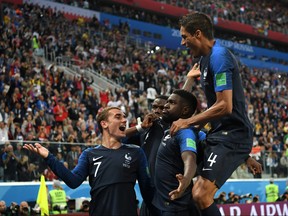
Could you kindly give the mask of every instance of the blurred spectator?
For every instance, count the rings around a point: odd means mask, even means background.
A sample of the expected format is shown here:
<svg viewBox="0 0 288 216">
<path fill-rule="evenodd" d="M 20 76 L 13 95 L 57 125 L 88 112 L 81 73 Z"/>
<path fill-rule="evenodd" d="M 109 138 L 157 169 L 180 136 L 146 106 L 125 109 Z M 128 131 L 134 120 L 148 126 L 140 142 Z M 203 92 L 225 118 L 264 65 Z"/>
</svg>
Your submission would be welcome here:
<svg viewBox="0 0 288 216">
<path fill-rule="evenodd" d="M 270 179 L 269 184 L 265 186 L 265 190 L 266 200 L 268 202 L 275 202 L 279 197 L 279 186 L 275 184 L 274 183 L 274 179 Z"/>
<path fill-rule="evenodd" d="M 240 196 L 237 194 L 233 194 L 232 199 L 231 200 L 233 204 L 239 204 L 240 202 Z"/>
<path fill-rule="evenodd" d="M 40 111 L 43 110 L 44 112 L 45 113 L 48 107 L 46 101 L 45 102 L 44 97 L 43 95 L 39 95 L 38 97 L 38 101 L 37 99 L 35 106 L 36 111 Z"/>
<path fill-rule="evenodd" d="M 72 170 L 77 165 L 78 161 L 78 159 L 80 155 L 78 151 L 77 146 L 75 144 L 71 143 L 72 145 L 71 144 L 71 149 L 67 154 L 66 161 L 68 164 L 68 169 Z"/>
<path fill-rule="evenodd" d="M 4 153 L 5 146 L 4 145 L 0 145 L 0 182 L 3 182 L 4 178 L 4 165 L 3 161 L 2 156 Z"/>
<path fill-rule="evenodd" d="M 8 131 L 9 133 L 9 127 L 4 121 L 0 121 L 0 144 L 4 144 L 4 142 L 9 140 Z"/>
<path fill-rule="evenodd" d="M 5 146 L 4 155 L 3 153 L 2 158 L 4 165 L 4 182 L 13 182 L 17 180 L 17 175 L 16 168 L 19 161 L 19 159 L 15 156 L 13 147 L 11 144 L 7 143 Z"/>
<path fill-rule="evenodd" d="M 244 162 L 243 164 L 242 164 L 232 173 L 231 178 L 236 179 L 245 179 L 252 178 L 253 176 L 252 174 L 248 172 L 248 168 Z"/>
<path fill-rule="evenodd" d="M 287 202 L 288 200 L 288 191 L 286 191 L 275 201 L 280 201 Z"/>
<path fill-rule="evenodd" d="M 148 109 L 151 110 L 152 108 L 152 104 L 158 94 L 156 90 L 154 85 L 153 85 L 147 88 L 147 93 Z"/>
<path fill-rule="evenodd" d="M 30 181 L 29 174 L 29 166 L 28 157 L 27 155 L 23 155 L 18 159 L 20 159 L 17 165 L 17 169 L 16 171 L 18 176 L 17 180 L 20 181 Z"/>
<path fill-rule="evenodd" d="M 68 109 L 68 117 L 72 120 L 72 124 L 74 128 L 76 125 L 77 120 L 78 122 L 79 116 L 79 111 L 77 106 L 76 108 L 76 102 L 74 101 L 72 101 L 70 107 Z"/>
<path fill-rule="evenodd" d="M 9 211 L 6 205 L 6 202 L 4 200 L 0 200 L 0 215 L 8 215 L 9 213 Z"/>
<path fill-rule="evenodd" d="M 269 152 L 267 156 L 266 163 L 267 166 L 269 170 L 269 172 L 272 178 L 273 177 L 277 177 L 276 169 L 278 166 L 278 161 L 277 154 L 273 152 Z"/>
<path fill-rule="evenodd" d="M 19 206 L 19 209 L 18 216 L 29 216 L 31 215 L 30 208 L 30 207 L 27 201 L 22 201 Z"/>
<path fill-rule="evenodd" d="M 54 173 L 48 166 L 44 171 L 43 173 L 44 175 L 46 180 L 48 181 L 52 181 L 56 179 L 58 179 L 58 178 Z"/>
<path fill-rule="evenodd" d="M 35 119 L 35 125 L 37 132 L 39 131 L 41 124 L 42 126 L 43 121 L 45 121 L 45 125 L 47 125 L 47 121 L 48 121 L 47 117 L 45 115 L 45 111 L 43 110 L 39 110 L 38 114 L 39 112 L 39 114 Z"/>
<path fill-rule="evenodd" d="M 230 204 L 233 203 L 233 199 L 234 193 L 235 192 L 231 191 L 228 193 L 228 200 L 227 198 L 226 203 Z"/>
<path fill-rule="evenodd" d="M 260 203 L 260 199 L 258 195 L 255 195 L 252 200 L 253 203 Z"/>
<path fill-rule="evenodd" d="M 26 118 L 23 123 L 21 129 L 21 131 L 25 138 L 26 139 L 29 133 L 31 133 L 35 135 L 36 134 L 35 127 L 35 122 L 33 118 L 33 114 L 30 114 L 26 115 Z M 28 108 L 28 112 L 29 112 L 31 108 Z"/>
<path fill-rule="evenodd" d="M 14 128 L 14 133 L 12 128 L 11 126 L 11 131 L 13 139 L 15 140 L 19 140 L 20 143 L 23 142 L 23 141 L 25 138 L 24 134 L 22 132 L 21 127 L 19 123 L 15 123 L 13 124 Z"/>
<path fill-rule="evenodd" d="M 16 202 L 12 202 L 8 209 L 8 213 L 9 211 L 8 215 L 15 216 L 13 215 L 18 215 L 19 210 L 19 206 Z"/>
<path fill-rule="evenodd" d="M 286 155 L 286 151 L 284 151 L 283 150 L 282 155 L 280 159 L 279 170 L 280 168 L 280 176 L 278 177 L 287 177 L 288 175 L 288 156 Z"/>
<path fill-rule="evenodd" d="M 66 193 L 63 189 L 59 180 L 53 180 L 53 189 L 49 191 L 49 201 L 51 208 L 51 213 L 54 214 L 67 214 L 67 206 Z"/>
<path fill-rule="evenodd" d="M 218 204 L 225 204 L 226 202 L 226 193 L 225 192 L 221 192 L 218 197 L 214 199 L 215 203 Z"/>
<path fill-rule="evenodd" d="M 33 163 L 29 163 L 28 172 L 28 177 L 29 181 L 39 181 L 40 179 L 40 174 L 38 170 L 39 170 L 37 165 Z"/>
<path fill-rule="evenodd" d="M 77 211 L 82 212 L 89 212 L 89 208 L 90 202 L 87 200 L 83 200 L 79 210 Z"/>
<path fill-rule="evenodd" d="M 53 108 L 53 112 L 56 123 L 59 125 L 59 124 L 62 125 L 64 120 L 68 117 L 68 110 L 67 112 L 66 107 L 62 99 L 60 97 L 57 101 L 56 105 Z"/>
<path fill-rule="evenodd" d="M 26 111 L 25 113 L 25 110 L 23 108 L 21 103 L 19 102 L 17 102 L 14 109 L 12 110 L 14 115 L 14 123 L 19 123 L 21 125 L 24 119 Z"/>
</svg>

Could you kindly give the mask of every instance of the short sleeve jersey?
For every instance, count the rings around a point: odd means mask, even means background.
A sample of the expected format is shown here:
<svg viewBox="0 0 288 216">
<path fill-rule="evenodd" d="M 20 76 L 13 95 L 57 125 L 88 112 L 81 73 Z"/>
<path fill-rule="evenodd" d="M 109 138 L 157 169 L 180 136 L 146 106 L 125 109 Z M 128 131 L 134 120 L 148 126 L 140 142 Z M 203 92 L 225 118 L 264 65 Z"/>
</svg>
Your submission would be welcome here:
<svg viewBox="0 0 288 216">
<path fill-rule="evenodd" d="M 210 122 L 211 124 L 211 129 L 207 135 L 207 141 L 212 140 L 225 141 L 237 143 L 252 143 L 252 126 L 248 118 L 245 102 L 245 98 L 241 79 L 240 77 L 238 64 L 233 54 L 228 49 L 217 44 L 216 42 L 212 49 L 210 54 L 202 58 L 200 63 L 201 77 L 201 84 L 207 99 L 208 108 L 212 106 L 216 101 L 216 93 L 231 89 L 233 93 L 233 107 L 232 114 Z"/>
<path fill-rule="evenodd" d="M 197 154 L 197 144 L 199 137 L 194 131 L 191 126 L 191 128 L 182 129 L 177 132 L 176 135 L 171 137 L 168 130 L 166 131 L 158 150 L 156 161 L 156 166 L 155 179 L 156 193 L 153 200 L 153 204 L 158 208 L 163 211 L 178 211 L 187 210 L 192 200 L 191 194 L 192 184 L 187 188 L 182 197 L 173 201 L 169 197 L 169 192 L 176 189 L 179 184 L 176 178 L 176 174 L 180 173 L 184 173 L 184 164 L 181 155 L 184 151 L 190 151 Z"/>
</svg>

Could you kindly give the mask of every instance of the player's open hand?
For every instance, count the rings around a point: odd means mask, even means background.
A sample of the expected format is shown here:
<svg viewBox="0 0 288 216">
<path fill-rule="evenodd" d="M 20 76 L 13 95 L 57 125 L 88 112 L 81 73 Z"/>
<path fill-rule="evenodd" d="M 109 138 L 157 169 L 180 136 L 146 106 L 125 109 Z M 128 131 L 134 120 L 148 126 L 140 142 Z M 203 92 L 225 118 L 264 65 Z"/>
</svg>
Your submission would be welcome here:
<svg viewBox="0 0 288 216">
<path fill-rule="evenodd" d="M 191 70 L 188 72 L 187 77 L 188 78 L 198 78 L 201 74 L 200 68 L 200 64 L 199 63 L 195 63 Z"/>
<path fill-rule="evenodd" d="M 183 128 L 188 128 L 189 126 L 189 125 L 186 119 L 180 119 L 178 120 L 173 122 L 170 129 L 170 135 L 172 136 L 179 130 Z"/>
<path fill-rule="evenodd" d="M 44 158 L 47 158 L 49 153 L 48 149 L 47 149 L 38 143 L 33 144 L 35 145 L 31 144 L 26 144 L 22 147 L 30 151 L 38 154 Z"/>
<path fill-rule="evenodd" d="M 169 195 L 171 200 L 174 200 L 180 198 L 183 194 L 186 189 L 187 182 L 185 177 L 181 174 L 177 174 L 176 177 L 179 183 L 179 185 L 177 189 L 170 192 Z"/>
</svg>

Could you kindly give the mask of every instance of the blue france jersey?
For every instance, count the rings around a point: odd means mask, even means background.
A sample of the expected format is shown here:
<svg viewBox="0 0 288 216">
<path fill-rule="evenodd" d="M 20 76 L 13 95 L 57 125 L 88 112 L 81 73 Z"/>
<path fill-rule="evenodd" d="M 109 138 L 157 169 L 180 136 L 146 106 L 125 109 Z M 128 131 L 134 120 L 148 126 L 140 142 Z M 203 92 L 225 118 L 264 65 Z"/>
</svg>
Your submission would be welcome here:
<svg viewBox="0 0 288 216">
<path fill-rule="evenodd" d="M 199 136 L 200 135 L 203 140 L 205 137 L 205 135 L 199 133 L 199 135 L 197 130 L 196 134 L 191 126 L 190 128 L 182 129 L 178 131 L 175 136 L 170 137 L 169 130 L 166 131 L 158 150 L 156 161 L 155 174 L 155 178 L 154 180 L 156 188 L 156 193 L 153 200 L 153 204 L 158 208 L 163 211 L 176 211 L 187 210 L 192 200 L 191 194 L 192 184 L 187 188 L 182 197 L 173 201 L 170 200 L 169 193 L 177 188 L 179 184 L 175 174 L 184 173 L 184 164 L 181 155 L 184 151 L 190 151 L 197 154 L 197 144 L 199 140 Z"/>
<path fill-rule="evenodd" d="M 62 179 L 69 187 L 76 188 L 89 177 L 89 183 L 91 187 L 90 195 L 91 195 L 90 215 L 137 215 L 137 209 L 136 196 L 134 188 L 137 179 L 138 181 L 142 196 L 146 203 L 151 203 L 153 195 L 153 188 L 152 188 L 147 164 L 147 160 L 143 150 L 139 146 L 123 144 L 119 149 L 109 149 L 102 146 L 98 146 L 94 148 L 90 148 L 83 151 L 79 158 L 77 166 L 71 171 L 65 168 L 62 163 L 56 160 L 54 156 L 50 154 L 46 160 L 48 164 L 56 175 Z"/>
<path fill-rule="evenodd" d="M 246 109 L 244 92 L 237 62 L 233 54 L 228 49 L 217 44 L 217 41 L 209 55 L 203 57 L 200 63 L 201 77 L 201 84 L 207 99 L 208 108 L 212 106 L 216 101 L 216 93 L 231 89 L 233 93 L 233 109 L 231 114 L 210 122 L 211 124 L 211 129 L 207 135 L 207 140 L 212 140 L 225 141 L 237 143 L 252 143 L 252 126 L 248 118 Z"/>
</svg>

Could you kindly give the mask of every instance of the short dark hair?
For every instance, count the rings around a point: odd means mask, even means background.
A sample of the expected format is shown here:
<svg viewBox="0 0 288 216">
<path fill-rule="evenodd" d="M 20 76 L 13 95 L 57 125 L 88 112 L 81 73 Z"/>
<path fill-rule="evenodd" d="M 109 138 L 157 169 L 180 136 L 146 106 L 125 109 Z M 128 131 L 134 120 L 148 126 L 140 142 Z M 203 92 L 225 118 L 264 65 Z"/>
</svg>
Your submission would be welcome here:
<svg viewBox="0 0 288 216">
<path fill-rule="evenodd" d="M 173 91 L 172 94 L 176 94 L 179 95 L 183 100 L 184 98 L 184 103 L 185 103 L 189 106 L 190 110 L 189 111 L 189 115 L 191 115 L 191 116 L 195 113 L 197 106 L 198 102 L 197 99 L 194 94 L 190 92 L 183 89 L 177 89 Z"/>
<path fill-rule="evenodd" d="M 179 25 L 185 28 L 185 29 L 188 33 L 193 34 L 198 30 L 200 30 L 204 36 L 208 38 L 210 40 L 214 39 L 214 29 L 213 24 L 210 17 L 207 15 L 203 13 L 199 12 L 193 12 L 183 16 L 179 21 Z"/>
<path fill-rule="evenodd" d="M 122 110 L 118 107 L 107 107 L 105 108 L 98 114 L 96 119 L 100 133 L 103 133 L 103 129 L 101 125 L 101 121 L 106 120 L 108 119 L 109 115 L 109 111 L 113 109 L 115 109 Z"/>
<path fill-rule="evenodd" d="M 162 99 L 167 101 L 168 100 L 168 96 L 164 95 L 158 95 L 158 97 L 157 95 L 155 99 Z"/>
</svg>

